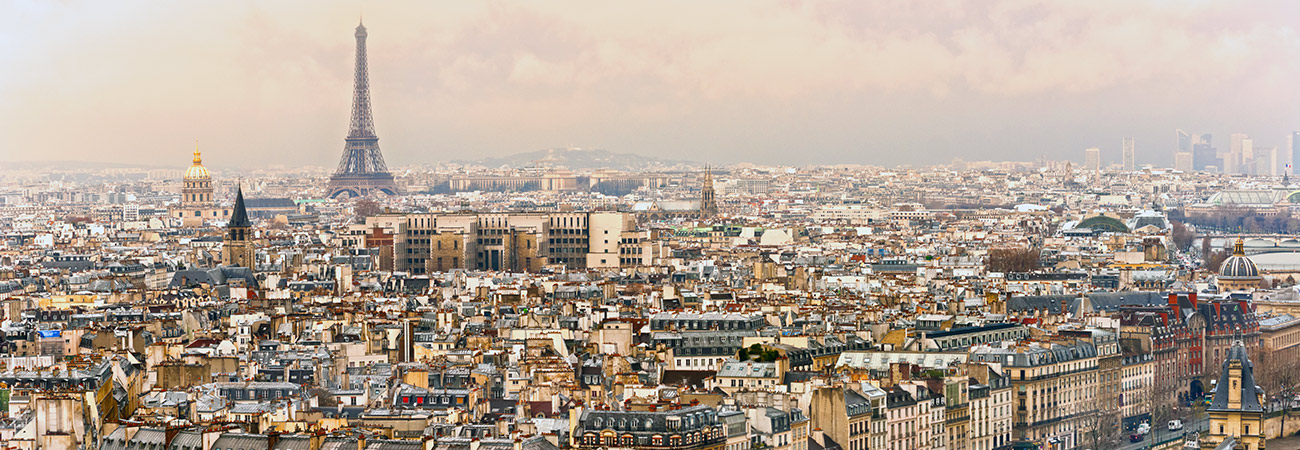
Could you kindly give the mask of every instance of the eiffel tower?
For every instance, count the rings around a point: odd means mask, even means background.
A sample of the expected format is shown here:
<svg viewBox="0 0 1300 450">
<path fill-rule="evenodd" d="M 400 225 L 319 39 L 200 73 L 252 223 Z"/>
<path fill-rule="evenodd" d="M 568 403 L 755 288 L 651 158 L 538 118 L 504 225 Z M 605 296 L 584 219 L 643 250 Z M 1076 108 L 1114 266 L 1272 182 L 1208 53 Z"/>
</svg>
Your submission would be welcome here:
<svg viewBox="0 0 1300 450">
<path fill-rule="evenodd" d="M 388 170 L 379 147 L 371 110 L 366 53 L 366 41 L 367 33 L 363 24 L 359 24 L 355 31 L 356 43 L 354 90 L 349 133 L 345 139 L 345 149 L 335 173 L 331 176 L 327 189 L 329 198 L 335 198 L 345 194 L 351 197 L 365 196 L 375 192 L 396 195 L 399 191 L 392 175 Z"/>
</svg>

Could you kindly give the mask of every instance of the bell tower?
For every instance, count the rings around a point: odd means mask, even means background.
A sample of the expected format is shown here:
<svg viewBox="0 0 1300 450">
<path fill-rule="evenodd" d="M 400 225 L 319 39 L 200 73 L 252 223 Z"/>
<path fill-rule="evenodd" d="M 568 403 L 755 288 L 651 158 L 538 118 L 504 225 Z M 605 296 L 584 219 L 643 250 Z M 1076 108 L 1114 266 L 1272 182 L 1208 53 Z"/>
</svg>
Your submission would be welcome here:
<svg viewBox="0 0 1300 450">
<path fill-rule="evenodd" d="M 700 218 L 710 218 L 716 215 L 718 211 L 713 183 L 713 178 L 711 172 L 711 168 L 706 167 L 702 185 L 699 212 Z"/>
<path fill-rule="evenodd" d="M 223 239 L 222 264 L 228 266 L 233 266 L 255 268 L 255 252 L 252 241 L 251 228 L 251 223 L 247 215 L 244 199 L 242 193 L 242 185 L 237 189 L 237 195 L 235 205 Z"/>
</svg>

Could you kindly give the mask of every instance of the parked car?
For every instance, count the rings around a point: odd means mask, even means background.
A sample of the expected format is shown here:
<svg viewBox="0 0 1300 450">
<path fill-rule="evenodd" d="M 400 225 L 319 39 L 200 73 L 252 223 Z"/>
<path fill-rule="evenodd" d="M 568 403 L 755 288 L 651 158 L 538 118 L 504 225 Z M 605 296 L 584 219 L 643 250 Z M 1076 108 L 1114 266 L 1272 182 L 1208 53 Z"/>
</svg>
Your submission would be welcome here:
<svg viewBox="0 0 1300 450">
<path fill-rule="evenodd" d="M 1133 442 L 1140 442 L 1144 440 L 1145 435 L 1141 433 L 1134 433 L 1130 435 L 1130 441 Z"/>
<path fill-rule="evenodd" d="M 1179 420 L 1170 420 L 1167 425 L 1167 429 L 1170 431 L 1175 431 L 1183 429 L 1183 423 Z"/>
</svg>

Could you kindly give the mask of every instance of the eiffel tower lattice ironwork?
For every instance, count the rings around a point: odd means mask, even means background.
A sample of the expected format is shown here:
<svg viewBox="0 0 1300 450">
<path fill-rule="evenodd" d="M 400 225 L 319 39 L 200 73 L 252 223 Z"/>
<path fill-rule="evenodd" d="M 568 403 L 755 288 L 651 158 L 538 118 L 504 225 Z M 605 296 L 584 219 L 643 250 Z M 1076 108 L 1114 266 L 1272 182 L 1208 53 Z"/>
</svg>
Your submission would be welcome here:
<svg viewBox="0 0 1300 450">
<path fill-rule="evenodd" d="M 335 173 L 331 176 L 328 188 L 328 197 L 334 198 L 345 194 L 354 197 L 363 196 L 376 192 L 381 192 L 391 195 L 396 195 L 399 191 L 392 175 L 388 170 L 379 147 L 372 114 L 369 87 L 366 48 L 367 31 L 362 24 L 355 29 L 356 45 L 354 91 L 349 132 L 345 140 L 345 149 Z"/>
</svg>

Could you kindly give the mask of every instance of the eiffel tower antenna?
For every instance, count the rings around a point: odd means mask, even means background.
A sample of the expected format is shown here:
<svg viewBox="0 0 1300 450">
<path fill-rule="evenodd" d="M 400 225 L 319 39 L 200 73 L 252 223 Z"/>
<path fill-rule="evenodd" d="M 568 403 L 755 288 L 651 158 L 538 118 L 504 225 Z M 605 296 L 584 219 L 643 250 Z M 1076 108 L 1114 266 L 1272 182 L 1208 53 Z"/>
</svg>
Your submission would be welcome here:
<svg viewBox="0 0 1300 450">
<path fill-rule="evenodd" d="M 368 34 L 364 25 L 359 22 L 355 32 L 356 44 L 354 84 L 354 91 L 348 135 L 345 139 L 345 149 L 335 173 L 331 177 L 327 190 L 328 197 L 333 198 L 345 195 L 352 197 L 364 196 L 377 192 L 393 195 L 400 193 L 386 165 L 379 147 L 373 119 L 369 86 L 366 41 Z"/>
</svg>

